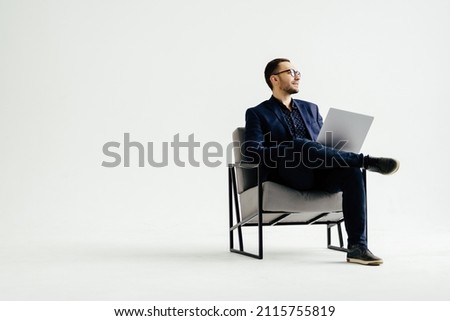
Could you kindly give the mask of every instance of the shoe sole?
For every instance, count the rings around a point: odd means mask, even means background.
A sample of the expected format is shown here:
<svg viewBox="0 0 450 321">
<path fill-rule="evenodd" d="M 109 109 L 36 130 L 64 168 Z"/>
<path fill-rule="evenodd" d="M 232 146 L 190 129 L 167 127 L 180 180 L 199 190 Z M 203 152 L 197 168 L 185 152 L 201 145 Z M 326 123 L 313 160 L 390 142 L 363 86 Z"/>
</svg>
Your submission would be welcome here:
<svg viewBox="0 0 450 321">
<path fill-rule="evenodd" d="M 400 164 L 397 160 L 397 165 L 391 172 L 384 174 L 387 175 L 391 175 L 395 173 L 399 170 Z"/>
<path fill-rule="evenodd" d="M 366 169 L 369 171 L 376 172 L 383 175 L 391 175 L 395 173 L 399 170 L 400 164 L 397 160 L 396 163 L 397 166 L 394 168 L 389 172 L 384 172 L 379 170 L 373 169 Z"/>
<path fill-rule="evenodd" d="M 377 266 L 383 264 L 383 261 L 381 260 L 377 260 L 367 261 L 359 259 L 351 258 L 347 258 L 347 262 L 351 263 L 355 263 L 365 265 Z"/>
</svg>

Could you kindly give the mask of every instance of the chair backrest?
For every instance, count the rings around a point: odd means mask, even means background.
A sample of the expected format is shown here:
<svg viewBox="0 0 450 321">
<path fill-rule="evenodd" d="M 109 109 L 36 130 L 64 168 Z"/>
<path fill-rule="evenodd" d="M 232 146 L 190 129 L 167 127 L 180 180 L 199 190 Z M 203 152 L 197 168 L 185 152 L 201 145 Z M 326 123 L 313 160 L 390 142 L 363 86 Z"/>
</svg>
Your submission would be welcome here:
<svg viewBox="0 0 450 321">
<path fill-rule="evenodd" d="M 257 169 L 244 169 L 236 166 L 237 185 L 237 189 L 239 194 L 243 192 L 248 189 L 257 185 Z M 242 160 L 242 147 L 245 140 L 245 127 L 239 127 L 233 131 L 232 137 L 234 146 L 239 148 L 233 148 L 234 153 L 234 157 L 235 163 L 239 164 Z"/>
</svg>

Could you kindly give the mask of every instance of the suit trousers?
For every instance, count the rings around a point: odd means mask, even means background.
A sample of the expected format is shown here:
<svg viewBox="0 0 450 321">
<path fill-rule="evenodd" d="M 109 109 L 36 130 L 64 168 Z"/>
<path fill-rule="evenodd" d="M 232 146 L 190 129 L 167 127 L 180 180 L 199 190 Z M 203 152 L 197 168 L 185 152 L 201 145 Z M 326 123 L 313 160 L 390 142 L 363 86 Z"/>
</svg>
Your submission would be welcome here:
<svg viewBox="0 0 450 321">
<path fill-rule="evenodd" d="M 363 155 L 349 152 L 340 151 L 306 139 L 295 139 L 292 149 L 286 150 L 276 160 L 277 175 L 281 182 L 286 185 L 298 190 L 323 190 L 332 193 L 339 192 L 343 192 L 343 208 L 344 222 L 348 237 L 348 246 L 359 244 L 363 246 L 367 246 L 367 238 L 366 223 L 367 219 L 366 196 L 364 182 L 361 170 L 363 163 Z"/>
</svg>

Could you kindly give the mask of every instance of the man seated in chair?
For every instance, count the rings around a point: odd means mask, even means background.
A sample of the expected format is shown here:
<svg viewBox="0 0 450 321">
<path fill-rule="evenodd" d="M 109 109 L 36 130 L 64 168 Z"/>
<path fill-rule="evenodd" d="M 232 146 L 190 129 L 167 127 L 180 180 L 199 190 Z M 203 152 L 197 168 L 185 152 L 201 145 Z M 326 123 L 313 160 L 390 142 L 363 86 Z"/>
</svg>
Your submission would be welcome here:
<svg viewBox="0 0 450 321">
<path fill-rule="evenodd" d="M 246 111 L 245 140 L 243 148 L 244 160 L 248 162 L 260 163 L 261 176 L 263 181 L 270 180 L 286 185 L 298 190 L 324 190 L 332 193 L 341 191 L 343 196 L 343 208 L 344 222 L 348 237 L 348 243 L 347 262 L 368 265 L 378 265 L 383 263 L 382 259 L 372 254 L 367 245 L 366 218 L 367 220 L 366 199 L 362 168 L 383 174 L 391 174 L 397 171 L 399 167 L 399 162 L 391 158 L 378 158 L 334 149 L 315 142 L 323 122 L 317 106 L 310 102 L 294 99 L 290 96 L 299 92 L 300 74 L 288 59 L 279 58 L 268 62 L 264 72 L 266 82 L 272 91 L 272 95 L 270 99 Z"/>
</svg>

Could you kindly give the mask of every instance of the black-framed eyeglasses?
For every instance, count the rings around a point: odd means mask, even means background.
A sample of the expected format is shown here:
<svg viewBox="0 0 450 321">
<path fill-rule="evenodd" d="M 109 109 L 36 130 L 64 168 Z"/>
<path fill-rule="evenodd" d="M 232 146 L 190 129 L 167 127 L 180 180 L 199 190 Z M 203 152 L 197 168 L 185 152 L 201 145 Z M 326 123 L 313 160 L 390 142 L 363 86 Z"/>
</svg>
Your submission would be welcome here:
<svg viewBox="0 0 450 321">
<path fill-rule="evenodd" d="M 300 71 L 292 69 L 286 69 L 288 70 L 284 70 L 277 73 L 272 74 L 274 75 L 278 75 L 282 73 L 289 72 L 292 77 L 295 78 L 296 76 L 301 77 L 301 75 Z"/>
</svg>

